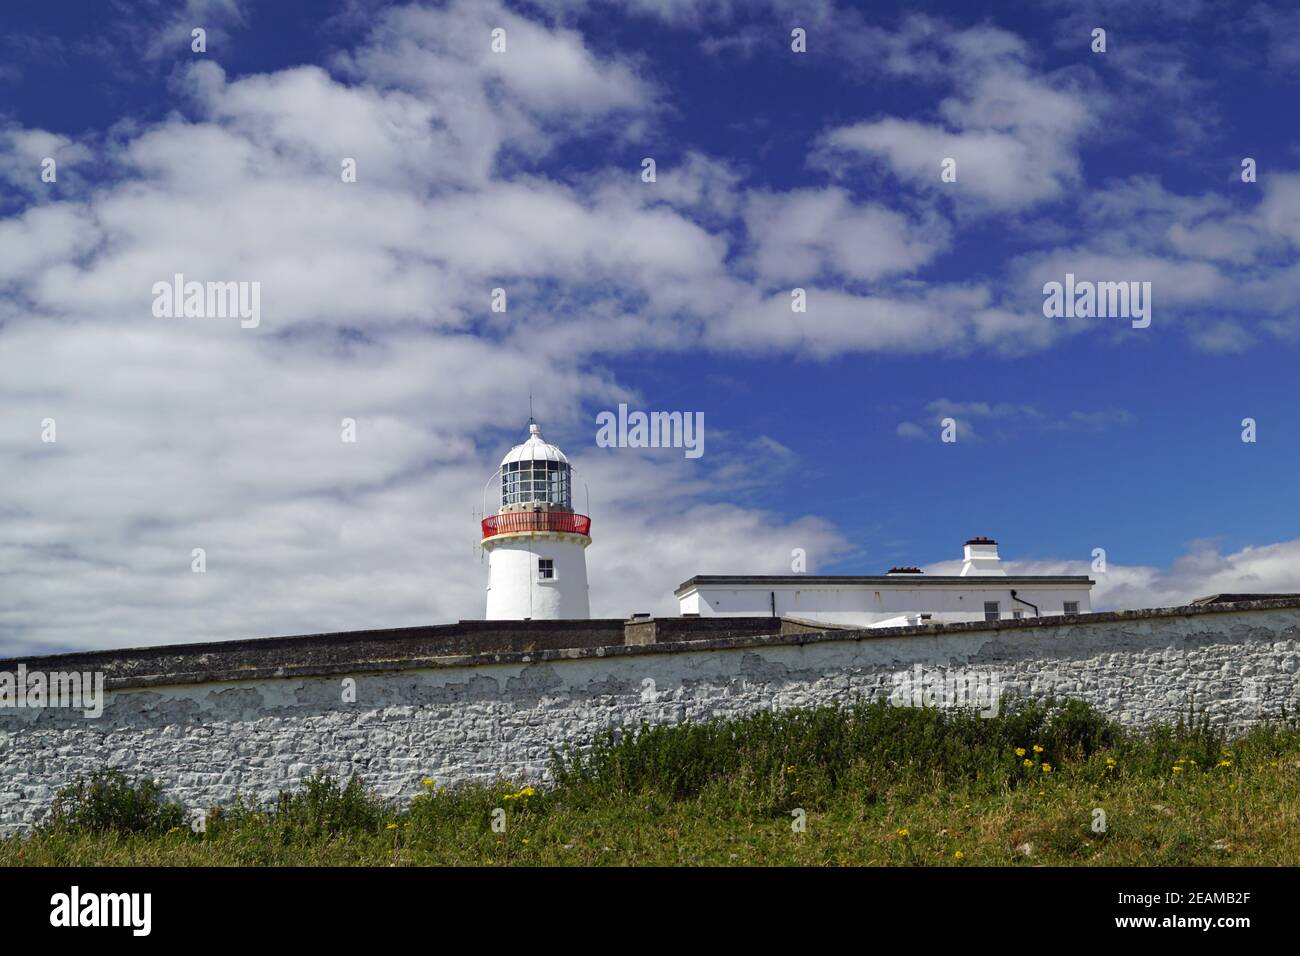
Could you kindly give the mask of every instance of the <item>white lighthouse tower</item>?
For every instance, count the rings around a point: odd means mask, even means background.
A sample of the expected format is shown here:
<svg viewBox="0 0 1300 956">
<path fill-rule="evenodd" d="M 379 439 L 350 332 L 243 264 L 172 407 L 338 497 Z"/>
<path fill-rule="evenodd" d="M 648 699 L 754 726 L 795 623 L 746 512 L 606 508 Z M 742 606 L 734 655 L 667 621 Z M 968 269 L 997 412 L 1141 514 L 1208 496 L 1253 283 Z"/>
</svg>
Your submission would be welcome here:
<svg viewBox="0 0 1300 956">
<path fill-rule="evenodd" d="M 585 551 L 590 544 L 590 517 L 575 513 L 572 506 L 573 471 L 561 449 L 545 441 L 537 424 L 530 418 L 528 439 L 510 450 L 500 465 L 500 507 L 496 514 L 483 517 L 481 546 L 490 556 L 485 618 L 489 620 L 586 619 L 590 617 Z"/>
</svg>

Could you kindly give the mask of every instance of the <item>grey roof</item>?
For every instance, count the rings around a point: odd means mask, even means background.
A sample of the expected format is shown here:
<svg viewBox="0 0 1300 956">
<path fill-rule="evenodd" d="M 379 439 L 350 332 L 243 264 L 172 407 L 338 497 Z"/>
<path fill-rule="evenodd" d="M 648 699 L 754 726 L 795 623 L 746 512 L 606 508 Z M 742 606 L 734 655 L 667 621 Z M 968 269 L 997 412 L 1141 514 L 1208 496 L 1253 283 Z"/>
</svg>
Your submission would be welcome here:
<svg viewBox="0 0 1300 956">
<path fill-rule="evenodd" d="M 786 574 L 782 575 L 696 575 L 678 586 L 674 594 L 679 595 L 690 587 L 730 587 L 737 586 L 794 587 L 832 586 L 863 587 L 884 585 L 895 586 L 954 586 L 980 584 L 996 584 L 1011 587 L 1038 585 L 1092 585 L 1096 583 L 1086 575 L 968 575 L 876 575 L 868 576 Z"/>
<path fill-rule="evenodd" d="M 1235 603 L 1259 601 L 1290 600 L 1300 598 L 1300 594 L 1294 593 L 1220 593 L 1194 599 L 1190 605 L 1201 605 Z"/>
</svg>

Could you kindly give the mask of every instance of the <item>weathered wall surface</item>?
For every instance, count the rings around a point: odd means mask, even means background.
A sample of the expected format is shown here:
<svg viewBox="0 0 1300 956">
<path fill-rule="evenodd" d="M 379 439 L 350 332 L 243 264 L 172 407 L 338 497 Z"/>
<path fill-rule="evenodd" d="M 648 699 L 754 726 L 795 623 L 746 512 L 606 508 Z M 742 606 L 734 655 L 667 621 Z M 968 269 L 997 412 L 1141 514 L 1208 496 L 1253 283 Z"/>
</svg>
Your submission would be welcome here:
<svg viewBox="0 0 1300 956">
<path fill-rule="evenodd" d="M 265 800 L 319 768 L 343 777 L 356 773 L 388 795 L 413 795 L 425 775 L 445 784 L 468 779 L 544 780 L 550 748 L 582 743 L 607 727 L 724 717 L 763 709 L 844 703 L 890 694 L 898 674 L 920 667 L 996 679 L 1006 694 L 1079 696 L 1130 725 L 1175 719 L 1192 706 L 1236 728 L 1295 710 L 1300 694 L 1300 605 L 1293 600 L 1231 606 L 1089 615 L 1073 619 L 952 625 L 926 632 L 916 628 L 762 637 L 740 635 L 692 642 L 481 655 L 414 664 L 384 660 L 349 672 L 336 663 L 325 674 L 298 674 L 204 681 L 187 672 L 186 683 L 118 678 L 99 719 L 87 719 L 75 710 L 0 710 L 0 831 L 23 830 L 41 817 L 57 788 L 81 774 L 106 766 L 159 778 L 167 792 L 195 808 L 228 802 L 238 793 Z M 355 679 L 355 702 L 345 702 L 344 680 Z"/>
</svg>

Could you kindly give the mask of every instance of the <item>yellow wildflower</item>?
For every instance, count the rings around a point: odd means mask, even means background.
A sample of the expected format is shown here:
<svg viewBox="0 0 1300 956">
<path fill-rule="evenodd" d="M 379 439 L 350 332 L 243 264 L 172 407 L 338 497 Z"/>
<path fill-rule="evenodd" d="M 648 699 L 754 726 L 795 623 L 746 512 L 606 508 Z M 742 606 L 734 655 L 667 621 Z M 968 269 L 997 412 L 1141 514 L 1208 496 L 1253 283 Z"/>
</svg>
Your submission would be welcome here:
<svg viewBox="0 0 1300 956">
<path fill-rule="evenodd" d="M 1019 747 L 1014 750 L 1017 757 L 1025 757 L 1026 753 L 1026 749 L 1022 747 Z"/>
<path fill-rule="evenodd" d="M 1029 758 L 1025 758 L 1022 763 L 1023 766 L 1028 767 L 1033 766 L 1033 761 Z"/>
<path fill-rule="evenodd" d="M 1047 774 L 1051 773 L 1053 769 L 1050 764 L 1044 763 L 1041 768 L 1042 772 Z"/>
<path fill-rule="evenodd" d="M 964 859 L 964 853 L 958 849 L 954 854 L 954 858 L 957 860 L 961 860 Z"/>
<path fill-rule="evenodd" d="M 910 836 L 910 830 L 905 827 L 897 830 L 897 836 L 905 838 Z"/>
<path fill-rule="evenodd" d="M 391 831 L 398 829 L 398 823 L 392 822 L 386 825 L 386 830 Z"/>
<path fill-rule="evenodd" d="M 1034 744 L 1033 749 L 1034 753 L 1040 754 L 1044 752 L 1044 748 L 1038 744 Z"/>
</svg>

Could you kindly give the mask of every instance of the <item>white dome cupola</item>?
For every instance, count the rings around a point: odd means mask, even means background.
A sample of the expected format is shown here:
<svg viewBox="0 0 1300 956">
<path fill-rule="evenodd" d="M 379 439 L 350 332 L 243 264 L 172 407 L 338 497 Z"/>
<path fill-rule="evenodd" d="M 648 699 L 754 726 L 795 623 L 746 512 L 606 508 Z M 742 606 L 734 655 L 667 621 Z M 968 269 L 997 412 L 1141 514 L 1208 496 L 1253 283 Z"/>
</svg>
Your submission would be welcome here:
<svg viewBox="0 0 1300 956">
<path fill-rule="evenodd" d="M 586 619 L 590 616 L 584 551 L 590 544 L 590 518 L 572 511 L 574 471 L 563 451 L 543 438 L 540 427 L 530 418 L 528 438 L 505 455 L 494 478 L 499 478 L 499 506 L 496 514 L 483 517 L 481 546 L 489 554 L 489 581 L 487 589 L 486 616 L 488 620 L 553 619 Z"/>
<path fill-rule="evenodd" d="M 545 441 L 537 423 L 530 420 L 528 440 L 512 448 L 500 462 L 502 510 L 523 510 L 534 507 L 551 508 L 572 508 L 572 470 L 567 458 L 558 447 Z"/>
</svg>

